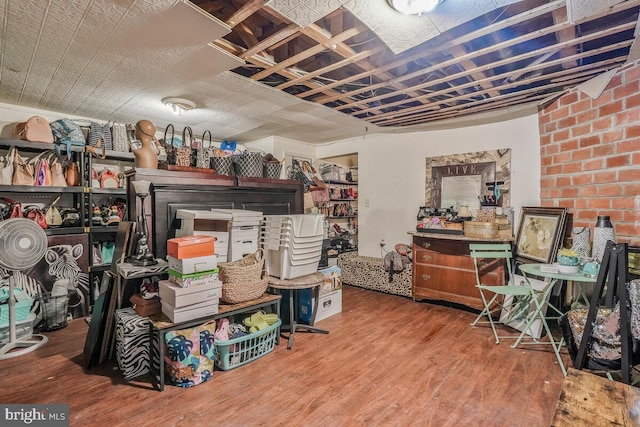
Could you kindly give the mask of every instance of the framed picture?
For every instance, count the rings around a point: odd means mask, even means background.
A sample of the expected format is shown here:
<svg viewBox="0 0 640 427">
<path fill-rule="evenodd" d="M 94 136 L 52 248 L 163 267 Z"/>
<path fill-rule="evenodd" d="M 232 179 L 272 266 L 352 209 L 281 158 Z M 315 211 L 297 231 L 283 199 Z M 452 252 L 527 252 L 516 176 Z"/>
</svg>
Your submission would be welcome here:
<svg viewBox="0 0 640 427">
<path fill-rule="evenodd" d="M 530 262 L 551 263 L 556 255 L 564 234 L 567 212 L 567 208 L 523 207 L 521 212 L 519 225 L 517 233 L 515 249 L 515 256 L 518 261 L 523 262 Z"/>
<path fill-rule="evenodd" d="M 500 315 L 500 322 L 515 329 L 522 332 L 527 324 L 527 320 L 536 310 L 536 304 L 532 298 L 542 298 L 542 294 L 539 295 L 530 296 L 514 295 L 506 295 L 504 301 Z M 542 331 L 543 327 L 542 322 L 539 318 L 534 320 L 526 334 L 533 338 L 538 339 L 542 336 Z M 542 291 L 550 284 L 547 282 L 529 278 L 529 282 L 532 288 L 538 291 Z M 526 277 L 514 273 L 513 278 L 515 285 L 527 286 Z M 542 312 L 546 313 L 549 301 L 543 301 Z"/>
</svg>

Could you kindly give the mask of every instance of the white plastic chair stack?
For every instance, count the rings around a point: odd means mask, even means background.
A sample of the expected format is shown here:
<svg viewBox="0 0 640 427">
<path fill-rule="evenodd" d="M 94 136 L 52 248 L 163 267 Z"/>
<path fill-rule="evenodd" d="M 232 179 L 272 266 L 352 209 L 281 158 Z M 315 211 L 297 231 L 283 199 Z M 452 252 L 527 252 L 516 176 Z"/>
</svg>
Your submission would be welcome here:
<svg viewBox="0 0 640 427">
<path fill-rule="evenodd" d="M 266 216 L 261 235 L 261 242 L 266 253 L 266 262 L 267 270 L 270 275 L 284 279 L 291 279 L 315 273 L 321 256 L 323 236 L 323 215 L 272 215 Z"/>
</svg>

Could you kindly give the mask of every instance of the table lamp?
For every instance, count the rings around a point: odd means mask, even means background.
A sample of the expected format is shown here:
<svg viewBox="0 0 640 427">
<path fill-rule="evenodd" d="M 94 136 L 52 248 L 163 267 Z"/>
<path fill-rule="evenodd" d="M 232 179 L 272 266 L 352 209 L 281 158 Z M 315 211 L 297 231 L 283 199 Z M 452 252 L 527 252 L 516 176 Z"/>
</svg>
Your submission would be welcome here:
<svg viewBox="0 0 640 427">
<path fill-rule="evenodd" d="M 129 259 L 130 263 L 137 266 L 147 266 L 157 264 L 157 261 L 149 249 L 148 242 L 148 233 L 145 210 L 145 198 L 149 195 L 150 181 L 140 180 L 138 181 L 133 181 L 133 186 L 137 196 L 141 199 L 141 209 L 140 214 L 137 219 L 137 240 L 136 249 Z"/>
</svg>

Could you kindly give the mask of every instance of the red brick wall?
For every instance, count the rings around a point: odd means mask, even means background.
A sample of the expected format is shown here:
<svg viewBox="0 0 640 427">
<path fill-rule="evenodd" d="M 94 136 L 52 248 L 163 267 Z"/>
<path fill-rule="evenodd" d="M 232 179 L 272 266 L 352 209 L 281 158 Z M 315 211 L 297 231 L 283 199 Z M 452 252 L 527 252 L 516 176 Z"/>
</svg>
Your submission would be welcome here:
<svg viewBox="0 0 640 427">
<path fill-rule="evenodd" d="M 592 232 L 598 215 L 609 215 L 615 229 L 617 241 L 640 246 L 640 60 L 620 68 L 597 100 L 577 90 L 573 90 L 565 94 L 539 113 L 539 123 L 541 142 L 541 200 L 543 206 L 568 208 L 573 217 L 573 226 L 591 226 Z"/>
</svg>

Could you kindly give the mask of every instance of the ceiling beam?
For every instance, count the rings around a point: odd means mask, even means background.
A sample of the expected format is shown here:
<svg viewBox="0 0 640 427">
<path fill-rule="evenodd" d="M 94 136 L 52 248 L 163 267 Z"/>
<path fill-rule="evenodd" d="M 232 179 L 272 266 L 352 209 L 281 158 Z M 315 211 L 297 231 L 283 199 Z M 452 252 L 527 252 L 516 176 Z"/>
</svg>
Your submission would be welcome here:
<svg viewBox="0 0 640 427">
<path fill-rule="evenodd" d="M 226 24 L 233 28 L 235 27 L 264 6 L 268 0 L 250 0 L 237 10 L 232 16 L 227 19 Z"/>
<path fill-rule="evenodd" d="M 488 27 L 482 28 L 446 42 L 434 45 L 428 48 L 422 49 L 412 54 L 402 56 L 398 59 L 382 66 L 378 67 L 376 71 L 368 71 L 355 75 L 336 83 L 329 85 L 331 88 L 368 77 L 380 71 L 384 71 L 403 66 L 410 62 L 427 57 L 435 53 L 439 53 L 456 45 L 466 43 L 492 33 L 549 13 L 558 8 L 565 6 L 567 0 L 557 0 L 547 4 L 500 21 Z M 316 94 L 320 91 L 311 90 L 306 92 L 298 94 L 303 99 Z M 330 101 L 320 98 L 317 102 L 325 103 Z"/>
</svg>

